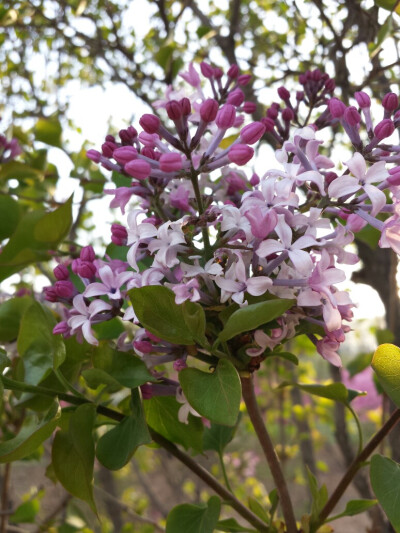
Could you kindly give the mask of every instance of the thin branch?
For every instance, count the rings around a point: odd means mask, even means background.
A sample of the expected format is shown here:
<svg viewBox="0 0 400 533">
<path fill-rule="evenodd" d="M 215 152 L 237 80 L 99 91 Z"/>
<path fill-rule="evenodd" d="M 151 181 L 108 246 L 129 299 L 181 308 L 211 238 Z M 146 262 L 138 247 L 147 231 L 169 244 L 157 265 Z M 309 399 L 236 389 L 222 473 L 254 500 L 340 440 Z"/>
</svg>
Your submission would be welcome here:
<svg viewBox="0 0 400 533">
<path fill-rule="evenodd" d="M 2 488 L 1 501 L 1 511 L 7 511 L 8 506 L 9 502 L 9 495 L 8 493 L 10 481 L 11 467 L 11 463 L 7 463 L 4 468 L 4 472 Z M 8 520 L 8 514 L 3 514 L 1 517 L 0 533 L 5 533 L 7 528 Z"/>
</svg>

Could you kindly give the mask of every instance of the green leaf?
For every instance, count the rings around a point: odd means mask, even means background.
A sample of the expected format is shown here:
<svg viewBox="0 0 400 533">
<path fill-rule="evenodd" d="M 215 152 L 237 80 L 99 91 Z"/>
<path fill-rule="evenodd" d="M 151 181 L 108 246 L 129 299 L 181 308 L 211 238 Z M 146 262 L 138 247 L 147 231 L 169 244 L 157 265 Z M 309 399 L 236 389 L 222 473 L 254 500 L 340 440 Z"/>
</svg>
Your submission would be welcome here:
<svg viewBox="0 0 400 533">
<path fill-rule="evenodd" d="M 29 384 L 36 385 L 54 368 L 55 370 L 62 363 L 65 358 L 65 346 L 60 336 L 53 335 L 52 331 L 56 322 L 49 310 L 44 308 L 40 303 L 34 302 L 26 311 L 22 319 L 18 336 L 17 345 L 19 354 L 23 359 L 25 372 L 24 381 Z"/>
<path fill-rule="evenodd" d="M 208 343 L 207 339 L 205 335 L 206 323 L 206 319 L 204 310 L 201 305 L 187 300 L 182 304 L 185 323 L 189 332 L 192 336 L 194 340 L 202 346 L 206 346 Z"/>
<path fill-rule="evenodd" d="M 219 335 L 219 338 L 222 342 L 228 340 L 241 333 L 253 330 L 279 317 L 286 311 L 295 304 L 295 300 L 289 299 L 275 299 L 249 305 L 239 309 L 230 316 L 224 328 Z"/>
<path fill-rule="evenodd" d="M 60 123 L 57 119 L 53 118 L 40 118 L 37 122 L 34 128 L 34 134 L 36 140 L 40 141 L 52 146 L 61 147 L 61 143 L 62 127 Z"/>
<path fill-rule="evenodd" d="M 3 249 L 0 255 L 0 281 L 17 272 L 28 265 L 40 261 L 46 261 L 53 256 L 48 252 L 55 250 L 58 244 L 67 234 L 72 221 L 72 197 L 68 201 L 53 212 L 46 212 L 39 210 L 26 213 L 20 220 L 16 229 Z"/>
<path fill-rule="evenodd" d="M 400 508 L 399 504 L 400 498 L 400 465 L 394 461 L 386 457 L 377 454 L 372 457 L 370 467 L 370 477 L 373 490 L 379 502 L 396 532 L 400 532 Z"/>
<path fill-rule="evenodd" d="M 381 385 L 386 393 L 395 404 L 400 408 L 400 348 L 392 344 L 383 344 L 378 347 L 373 356 L 371 365 L 375 372 Z"/>
<path fill-rule="evenodd" d="M 10 299 L 0 305 L 0 342 L 14 342 L 17 338 L 22 317 L 26 310 L 33 302 L 32 298 L 25 296 L 20 298 L 18 297 Z"/>
<path fill-rule="evenodd" d="M 318 519 L 320 513 L 323 508 L 328 500 L 328 493 L 325 483 L 318 489 L 318 483 L 316 478 L 309 468 L 306 466 L 308 481 L 312 498 L 311 511 L 311 522 Z"/>
<path fill-rule="evenodd" d="M 341 513 L 332 517 L 329 517 L 325 522 L 331 522 L 342 517 L 347 516 L 354 516 L 358 514 L 362 513 L 366 511 L 378 503 L 378 500 L 372 499 L 361 499 L 357 500 L 352 500 L 347 502 L 345 510 Z"/>
<path fill-rule="evenodd" d="M 315 384 L 307 385 L 291 382 L 284 382 L 278 387 L 281 388 L 288 386 L 294 386 L 309 394 L 328 399 L 341 402 L 347 406 L 355 397 L 367 394 L 364 392 L 348 389 L 341 383 L 335 383 L 327 385 L 323 385 Z"/>
<path fill-rule="evenodd" d="M 256 499 L 252 497 L 248 497 L 248 503 L 250 510 L 262 520 L 267 523 L 269 523 L 269 517 L 263 505 Z"/>
<path fill-rule="evenodd" d="M 225 359 L 221 359 L 213 373 L 204 372 L 195 368 L 186 368 L 179 373 L 179 380 L 186 398 L 192 407 L 200 414 L 215 423 L 229 426 L 233 426 L 236 424 L 239 412 L 241 393 L 241 386 L 239 376 L 233 364 Z"/>
<path fill-rule="evenodd" d="M 131 414 L 105 434 L 99 440 L 96 449 L 96 457 L 105 467 L 111 470 L 118 470 L 127 464 L 138 447 L 141 445 L 150 443 L 151 439 L 143 413 L 140 397 L 137 388 L 133 393 L 134 395 L 131 404 L 132 410 Z"/>
<path fill-rule="evenodd" d="M 299 362 L 299 361 L 297 357 L 293 354 L 289 352 L 279 352 L 278 351 L 267 354 L 267 359 L 273 357 L 278 357 L 286 360 L 298 366 Z"/>
<path fill-rule="evenodd" d="M 183 305 L 177 305 L 175 302 L 175 295 L 173 291 L 163 286 L 146 286 L 128 291 L 134 311 L 142 326 L 158 337 L 166 341 L 176 344 L 190 345 L 194 344 L 194 339 L 185 322 L 185 315 Z"/>
<path fill-rule="evenodd" d="M 25 523 L 34 523 L 37 515 L 40 509 L 40 503 L 38 498 L 34 498 L 24 502 L 20 505 L 19 505 L 15 511 L 9 518 L 10 523 L 14 524 Z"/>
<path fill-rule="evenodd" d="M 216 528 L 217 531 L 221 531 L 231 533 L 257 533 L 257 531 L 256 530 L 247 528 L 242 526 L 233 518 L 230 518 L 218 521 Z"/>
<path fill-rule="evenodd" d="M 52 435 L 56 427 L 61 414 L 58 403 L 54 402 L 46 417 L 39 423 L 32 419 L 24 423 L 17 436 L 0 444 L 0 463 L 8 463 L 22 459 L 30 455 L 46 440 Z"/>
<path fill-rule="evenodd" d="M 0 241 L 11 236 L 14 231 L 18 223 L 20 214 L 19 206 L 17 201 L 10 196 L 0 196 Z"/>
<path fill-rule="evenodd" d="M 202 452 L 203 424 L 200 419 L 189 414 L 188 420 L 187 424 L 181 423 L 178 418 L 178 413 L 182 405 L 178 403 L 174 397 L 159 397 L 155 396 L 150 399 L 143 402 L 143 407 L 148 425 L 153 429 L 169 440 L 181 445 L 187 450 L 190 448 L 197 452 Z"/>
<path fill-rule="evenodd" d="M 94 405 L 90 404 L 84 404 L 77 408 L 76 410 L 70 417 L 68 431 L 61 430 L 56 433 L 53 443 L 52 452 L 52 462 L 55 474 L 57 478 L 66 490 L 74 496 L 86 501 L 95 513 L 97 511 L 93 497 L 93 471 L 95 452 L 92 431 L 96 415 L 96 409 Z"/>
<path fill-rule="evenodd" d="M 213 450 L 221 455 L 226 447 L 232 440 L 234 436 L 237 429 L 237 424 L 233 427 L 226 426 L 212 423 L 210 428 L 205 427 L 204 431 L 203 442 L 203 450 Z M 238 423 L 239 421 L 240 415 L 238 418 Z"/>
<path fill-rule="evenodd" d="M 208 501 L 208 503 L 200 505 L 186 504 L 179 505 L 173 508 L 167 516 L 166 533 L 213 533 L 217 525 L 221 507 L 221 500 L 216 496 L 212 496 Z"/>
<path fill-rule="evenodd" d="M 107 374 L 122 386 L 133 389 L 149 381 L 154 381 L 154 377 L 149 372 L 144 362 L 138 357 L 129 352 L 120 352 L 114 349 L 105 343 L 101 343 L 98 348 L 93 349 L 92 359 L 95 369 L 101 370 Z"/>
<path fill-rule="evenodd" d="M 39 170 L 18 161 L 11 161 L 0 165 L 0 180 L 4 180 L 15 179 L 19 180 L 30 179 L 37 180 L 43 177 L 43 173 Z"/>
</svg>

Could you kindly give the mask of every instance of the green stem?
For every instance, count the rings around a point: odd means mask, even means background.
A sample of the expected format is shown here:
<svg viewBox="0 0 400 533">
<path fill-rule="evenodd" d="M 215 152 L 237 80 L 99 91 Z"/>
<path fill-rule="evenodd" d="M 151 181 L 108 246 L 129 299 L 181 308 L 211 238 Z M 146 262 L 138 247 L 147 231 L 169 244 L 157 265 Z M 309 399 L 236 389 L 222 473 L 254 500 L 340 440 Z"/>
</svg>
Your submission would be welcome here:
<svg viewBox="0 0 400 533">
<path fill-rule="evenodd" d="M 191 181 L 194 191 L 197 203 L 199 213 L 201 216 L 204 212 L 204 208 L 199 187 L 196 171 L 192 168 L 190 177 Z M 209 239 L 208 228 L 206 227 L 202 227 L 202 233 L 204 244 L 204 248 L 206 260 L 210 259 L 212 256 L 212 251 Z"/>
<path fill-rule="evenodd" d="M 177 446 L 155 431 L 151 427 L 149 429 L 152 439 L 191 470 L 197 476 L 213 490 L 245 519 L 249 523 L 261 533 L 270 533 L 270 528 L 261 519 L 245 506 L 227 489 L 205 469 L 197 463 L 194 459 L 184 452 L 180 450 Z M 87 403 L 93 403 L 86 399 L 38 386 L 34 386 L 19 382 L 3 376 L 1 378 L 5 389 L 22 391 L 54 397 L 74 405 L 81 405 Z M 96 405 L 97 413 L 119 422 L 125 419 L 125 415 L 107 407 L 100 405 Z"/>
<path fill-rule="evenodd" d="M 396 409 L 382 427 L 370 440 L 350 465 L 319 515 L 317 526 L 321 525 L 328 519 L 329 515 L 335 507 L 358 471 L 363 465 L 370 455 L 390 432 L 400 419 L 400 409 Z"/>
<path fill-rule="evenodd" d="M 363 448 L 363 438 L 361 425 L 358 416 L 350 405 L 346 405 L 347 409 L 348 408 L 352 415 L 355 421 L 357 426 L 358 436 L 359 443 L 358 446 L 357 454 L 359 455 L 361 452 Z"/>
<path fill-rule="evenodd" d="M 71 392 L 74 395 L 81 398 L 85 399 L 85 396 L 72 386 L 64 376 L 61 372 L 59 368 L 53 370 L 54 373 L 61 385 Z"/>
<path fill-rule="evenodd" d="M 221 470 L 223 474 L 224 480 L 227 487 L 230 492 L 233 493 L 227 474 L 225 464 L 224 465 L 223 453 L 218 453 L 220 464 Z"/>
<path fill-rule="evenodd" d="M 274 448 L 272 441 L 264 423 L 263 418 L 259 409 L 254 389 L 253 376 L 248 377 L 241 377 L 243 398 L 251 421 L 267 461 L 278 492 L 281 507 L 287 529 L 287 533 L 297 533 L 298 530 L 291 500 L 287 485 L 282 470 L 279 459 Z"/>
</svg>

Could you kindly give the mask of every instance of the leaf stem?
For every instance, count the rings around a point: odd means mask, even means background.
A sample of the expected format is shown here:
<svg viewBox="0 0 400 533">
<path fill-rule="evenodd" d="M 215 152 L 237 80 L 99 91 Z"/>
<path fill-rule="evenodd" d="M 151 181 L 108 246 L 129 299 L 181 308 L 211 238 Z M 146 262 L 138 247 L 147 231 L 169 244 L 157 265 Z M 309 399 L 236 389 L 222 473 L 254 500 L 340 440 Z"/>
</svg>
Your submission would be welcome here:
<svg viewBox="0 0 400 533">
<path fill-rule="evenodd" d="M 219 460 L 221 469 L 224 479 L 226 486 L 231 493 L 233 493 L 227 474 L 226 469 L 224 462 L 223 453 L 221 452 L 222 453 L 218 453 Z"/>
<path fill-rule="evenodd" d="M 369 456 L 390 432 L 400 419 L 400 409 L 396 409 L 382 427 L 370 440 L 350 465 L 319 515 L 317 526 L 323 524 L 327 519 L 329 515 L 336 505 L 349 485 L 359 469 L 368 458 Z"/>
<path fill-rule="evenodd" d="M 262 416 L 259 409 L 254 389 L 253 375 L 249 377 L 241 377 L 242 389 L 243 398 L 251 421 L 258 438 L 267 461 L 278 492 L 283 515 L 286 523 L 287 533 L 296 533 L 298 532 L 292 504 L 285 478 L 284 478 L 279 459 L 275 451 L 272 441 L 264 423 Z"/>
<path fill-rule="evenodd" d="M 201 466 L 190 456 L 181 450 L 173 443 L 168 440 L 153 429 L 149 428 L 152 439 L 191 470 L 197 476 L 213 490 L 235 510 L 249 523 L 261 533 L 270 533 L 270 528 L 262 520 L 243 504 L 211 474 L 206 469 Z M 1 376 L 3 382 L 4 388 L 11 390 L 16 390 L 55 397 L 74 405 L 81 405 L 85 403 L 94 403 L 89 400 L 43 387 L 30 385 Z M 119 422 L 125 419 L 124 414 L 109 408 L 102 405 L 96 405 L 97 413 L 105 416 Z"/>
</svg>

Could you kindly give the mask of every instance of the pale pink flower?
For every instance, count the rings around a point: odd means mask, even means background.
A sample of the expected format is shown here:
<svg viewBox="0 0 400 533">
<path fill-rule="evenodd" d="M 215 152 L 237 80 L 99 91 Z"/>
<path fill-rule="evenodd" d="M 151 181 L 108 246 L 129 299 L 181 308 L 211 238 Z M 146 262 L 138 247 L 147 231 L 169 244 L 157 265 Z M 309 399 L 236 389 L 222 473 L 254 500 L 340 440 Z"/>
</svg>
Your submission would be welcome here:
<svg viewBox="0 0 400 533">
<path fill-rule="evenodd" d="M 89 284 L 86 288 L 83 294 L 86 297 L 90 297 L 103 295 L 107 295 L 111 299 L 117 300 L 122 298 L 120 288 L 132 278 L 133 274 L 132 272 L 125 272 L 115 273 L 107 264 L 99 269 L 98 275 L 102 282 L 103 283 L 96 282 Z"/>
<path fill-rule="evenodd" d="M 111 305 L 102 300 L 94 300 L 87 306 L 84 300 L 84 296 L 80 294 L 73 298 L 73 308 L 71 312 L 75 314 L 68 319 L 68 324 L 71 328 L 71 333 L 75 334 L 77 331 L 81 331 L 84 337 L 89 344 L 98 345 L 98 341 L 94 336 L 91 329 L 91 324 L 94 318 L 100 313 L 112 309 Z"/>
</svg>

